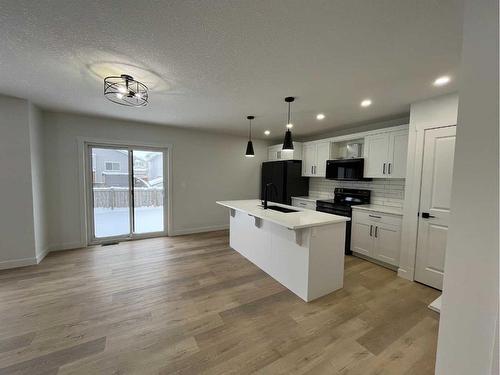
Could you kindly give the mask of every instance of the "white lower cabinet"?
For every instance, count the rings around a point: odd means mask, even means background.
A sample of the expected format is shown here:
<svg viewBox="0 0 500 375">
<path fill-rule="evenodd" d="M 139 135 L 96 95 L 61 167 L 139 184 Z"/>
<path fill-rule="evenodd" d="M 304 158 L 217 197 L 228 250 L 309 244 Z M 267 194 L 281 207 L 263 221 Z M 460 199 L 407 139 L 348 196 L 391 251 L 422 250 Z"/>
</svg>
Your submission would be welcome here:
<svg viewBox="0 0 500 375">
<path fill-rule="evenodd" d="M 402 216 L 376 212 L 364 211 L 353 209 L 352 220 L 351 248 L 353 252 L 395 266 L 399 265 L 401 238 L 401 228 Z"/>
</svg>

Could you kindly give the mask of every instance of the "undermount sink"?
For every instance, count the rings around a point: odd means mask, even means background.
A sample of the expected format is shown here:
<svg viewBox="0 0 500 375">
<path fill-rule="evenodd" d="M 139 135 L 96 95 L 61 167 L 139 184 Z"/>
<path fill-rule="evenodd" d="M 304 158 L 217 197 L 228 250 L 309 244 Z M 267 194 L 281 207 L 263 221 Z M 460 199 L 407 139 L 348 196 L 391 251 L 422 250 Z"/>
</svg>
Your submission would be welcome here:
<svg viewBox="0 0 500 375">
<path fill-rule="evenodd" d="M 290 209 L 285 207 L 278 206 L 274 206 L 274 205 L 272 206 L 268 206 L 267 209 L 269 209 L 285 213 L 299 212 L 299 210 Z"/>
</svg>

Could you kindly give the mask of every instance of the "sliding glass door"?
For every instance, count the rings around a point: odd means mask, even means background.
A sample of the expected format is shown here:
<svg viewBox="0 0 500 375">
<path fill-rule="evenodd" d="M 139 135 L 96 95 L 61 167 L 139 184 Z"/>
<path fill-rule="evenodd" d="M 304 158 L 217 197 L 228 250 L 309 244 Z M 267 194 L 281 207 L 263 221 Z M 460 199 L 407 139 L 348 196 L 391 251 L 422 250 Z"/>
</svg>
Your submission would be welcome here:
<svg viewBox="0 0 500 375">
<path fill-rule="evenodd" d="M 165 194 L 164 169 L 166 154 L 165 150 L 128 146 L 88 145 L 89 204 L 89 211 L 90 243 L 96 243 L 131 238 L 165 234 L 166 200 Z"/>
</svg>

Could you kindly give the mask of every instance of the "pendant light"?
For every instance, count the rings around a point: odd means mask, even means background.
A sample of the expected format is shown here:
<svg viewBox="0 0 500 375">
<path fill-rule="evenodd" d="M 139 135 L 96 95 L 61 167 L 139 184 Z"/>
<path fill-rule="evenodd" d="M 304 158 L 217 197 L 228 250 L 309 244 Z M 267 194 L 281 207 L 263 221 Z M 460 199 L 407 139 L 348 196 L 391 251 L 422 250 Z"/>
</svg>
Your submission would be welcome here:
<svg viewBox="0 0 500 375">
<path fill-rule="evenodd" d="M 255 156 L 254 152 L 253 145 L 251 138 L 251 124 L 252 120 L 256 117 L 252 116 L 247 116 L 247 118 L 249 121 L 249 139 L 247 145 L 245 156 L 248 157 L 253 157 Z"/>
<path fill-rule="evenodd" d="M 293 126 L 291 122 L 291 103 L 296 99 L 293 97 L 286 97 L 284 101 L 288 103 L 288 112 L 287 123 L 286 127 L 287 129 L 285 133 L 284 141 L 283 143 L 282 150 L 292 150 L 294 149 L 292 137 L 291 129 Z"/>
</svg>

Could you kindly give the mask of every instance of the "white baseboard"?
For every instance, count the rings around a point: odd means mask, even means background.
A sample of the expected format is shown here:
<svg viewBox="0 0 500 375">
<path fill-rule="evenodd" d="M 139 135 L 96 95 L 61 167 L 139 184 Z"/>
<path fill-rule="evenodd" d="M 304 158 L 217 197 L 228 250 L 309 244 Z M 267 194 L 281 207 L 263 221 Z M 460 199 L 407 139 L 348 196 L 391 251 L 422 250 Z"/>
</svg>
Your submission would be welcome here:
<svg viewBox="0 0 500 375">
<path fill-rule="evenodd" d="M 398 269 L 397 273 L 399 277 L 406 279 L 410 281 L 414 281 L 413 276 L 412 278 L 412 273 L 407 270 L 406 270 L 402 268 L 398 268 Z"/>
<path fill-rule="evenodd" d="M 172 236 L 176 236 L 190 234 L 207 232 L 220 230 L 224 230 L 229 228 L 229 224 L 223 224 L 225 225 L 220 225 L 201 227 L 194 228 L 178 229 L 171 231 L 173 232 L 168 235 Z"/>
<path fill-rule="evenodd" d="M 70 250 L 75 249 L 82 248 L 86 247 L 86 244 L 81 242 L 69 242 L 67 243 L 57 244 L 53 244 L 49 245 L 48 250 L 50 252 L 55 251 Z"/>
<path fill-rule="evenodd" d="M 441 299 L 442 295 L 441 295 L 429 305 L 428 308 L 438 313 L 440 313 L 441 307 Z"/>
<path fill-rule="evenodd" d="M 37 259 L 34 257 L 30 258 L 27 258 L 19 259 L 4 261 L 0 262 L 0 270 L 7 269 L 22 267 L 33 265 L 37 265 Z"/>
<path fill-rule="evenodd" d="M 36 255 L 36 264 L 38 264 L 46 257 L 49 252 L 49 250 L 47 247 L 46 249 L 41 252 L 41 253 Z"/>
</svg>

